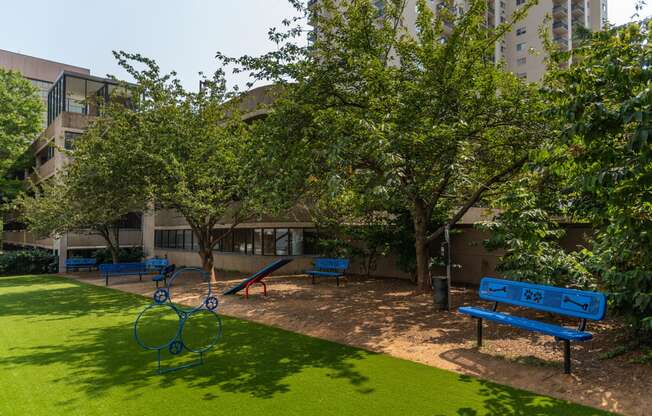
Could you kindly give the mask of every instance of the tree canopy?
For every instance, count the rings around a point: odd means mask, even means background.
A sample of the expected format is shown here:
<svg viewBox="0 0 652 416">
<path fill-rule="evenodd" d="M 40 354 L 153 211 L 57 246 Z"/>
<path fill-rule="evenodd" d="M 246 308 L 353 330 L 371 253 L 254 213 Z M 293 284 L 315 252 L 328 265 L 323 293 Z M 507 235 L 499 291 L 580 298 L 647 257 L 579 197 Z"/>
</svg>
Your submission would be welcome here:
<svg viewBox="0 0 652 416">
<path fill-rule="evenodd" d="M 288 31 L 271 31 L 271 39 L 280 43 L 278 50 L 261 57 L 244 57 L 225 60 L 251 72 L 255 79 L 269 79 L 286 85 L 285 93 L 274 105 L 264 128 L 265 143 L 271 144 L 269 151 L 287 174 L 296 176 L 296 189 L 306 189 L 316 208 L 323 207 L 322 213 L 342 213 L 341 208 L 351 208 L 349 217 L 360 222 L 371 213 L 384 213 L 389 220 L 408 212 L 412 221 L 411 230 L 418 284 L 423 290 L 429 286 L 428 271 L 432 243 L 438 240 L 446 224 L 456 224 L 470 207 L 481 203 L 485 196 L 516 175 L 528 160 L 530 152 L 549 139 L 542 102 L 535 86 L 528 85 L 505 71 L 493 58 L 495 46 L 512 24 L 527 12 L 528 5 L 513 16 L 511 21 L 494 28 L 485 28 L 486 1 L 472 1 L 463 16 L 444 8 L 435 17 L 424 0 L 418 2 L 417 33 L 411 33 L 404 23 L 403 15 L 408 2 L 399 0 L 383 1 L 381 7 L 368 0 L 355 0 L 345 3 L 326 0 L 312 4 L 307 10 L 296 4 L 299 12 L 305 13 L 313 28 L 312 42 L 305 47 L 295 40 L 303 30 L 287 21 Z"/>
<path fill-rule="evenodd" d="M 42 126 L 42 119 L 43 105 L 35 87 L 18 72 L 10 71 L 0 68 L 0 196 L 5 202 L 16 194 L 19 187 L 18 183 L 7 178 L 8 169 L 13 165 L 26 150 L 28 146 L 39 132 Z"/>
</svg>

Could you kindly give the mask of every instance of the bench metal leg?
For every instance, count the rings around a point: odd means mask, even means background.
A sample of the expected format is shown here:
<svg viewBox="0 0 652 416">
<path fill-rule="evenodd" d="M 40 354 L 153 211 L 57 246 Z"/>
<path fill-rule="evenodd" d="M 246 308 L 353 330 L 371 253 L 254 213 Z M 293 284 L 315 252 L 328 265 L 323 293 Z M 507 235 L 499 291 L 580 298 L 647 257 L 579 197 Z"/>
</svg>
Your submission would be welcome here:
<svg viewBox="0 0 652 416">
<path fill-rule="evenodd" d="M 570 340 L 563 340 L 564 342 L 564 373 L 567 374 L 571 374 L 571 351 Z"/>
<path fill-rule="evenodd" d="M 483 319 L 481 318 L 477 318 L 477 345 L 478 347 L 482 347 L 483 343 Z"/>
<path fill-rule="evenodd" d="M 314 275 L 310 276 L 312 277 L 312 283 L 314 286 L 315 282 L 315 276 Z"/>
<path fill-rule="evenodd" d="M 109 278 L 108 274 L 106 275 L 105 276 L 105 286 L 108 286 L 108 282 Z"/>
<path fill-rule="evenodd" d="M 336 286 L 339 287 L 340 285 L 339 279 L 341 278 L 337 277 L 336 278 Z"/>
</svg>

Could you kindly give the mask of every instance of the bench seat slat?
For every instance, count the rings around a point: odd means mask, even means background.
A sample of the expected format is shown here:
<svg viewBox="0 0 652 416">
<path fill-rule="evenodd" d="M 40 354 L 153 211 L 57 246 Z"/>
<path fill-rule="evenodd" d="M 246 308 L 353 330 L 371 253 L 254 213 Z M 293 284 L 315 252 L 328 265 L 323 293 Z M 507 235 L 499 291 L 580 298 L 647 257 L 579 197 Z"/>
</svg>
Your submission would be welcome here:
<svg viewBox="0 0 652 416">
<path fill-rule="evenodd" d="M 310 270 L 306 271 L 306 274 L 311 275 L 330 277 L 336 277 L 343 276 L 343 273 L 338 272 L 334 272 L 315 270 Z"/>
<path fill-rule="evenodd" d="M 578 331 L 574 329 L 511 315 L 505 313 L 497 312 L 481 308 L 471 307 L 462 307 L 458 310 L 464 314 L 483 319 L 535 332 L 539 332 L 548 335 L 554 336 L 560 339 L 575 341 L 584 341 L 592 339 L 592 334 L 588 332 Z"/>
</svg>

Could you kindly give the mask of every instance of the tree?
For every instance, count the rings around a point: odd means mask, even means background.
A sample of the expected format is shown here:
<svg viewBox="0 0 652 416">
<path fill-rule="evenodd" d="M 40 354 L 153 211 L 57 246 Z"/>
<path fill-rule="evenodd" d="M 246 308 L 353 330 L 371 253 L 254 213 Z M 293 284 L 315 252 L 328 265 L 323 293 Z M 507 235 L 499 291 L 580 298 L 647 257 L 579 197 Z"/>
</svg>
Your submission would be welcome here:
<svg viewBox="0 0 652 416">
<path fill-rule="evenodd" d="M 144 211 L 147 205 L 145 167 L 134 158 L 140 151 L 142 145 L 137 130 L 139 114 L 125 107 L 125 97 L 121 97 L 119 91 L 111 97 L 111 101 L 103 105 L 102 115 L 93 120 L 85 133 L 76 140 L 72 151 L 60 150 L 67 153 L 71 160 L 55 177 L 37 185 L 30 194 L 20 197 L 17 204 L 31 230 L 42 235 L 58 235 L 74 231 L 100 235 L 106 243 L 115 264 L 119 261 L 120 245 L 120 222 L 127 214 Z"/>
<path fill-rule="evenodd" d="M 216 245 L 241 222 L 262 211 L 262 206 L 255 197 L 261 194 L 256 181 L 256 173 L 260 166 L 255 149 L 256 140 L 252 134 L 252 126 L 243 121 L 240 100 L 236 93 L 228 91 L 222 70 L 217 70 L 212 78 L 204 78 L 199 92 L 189 92 L 183 88 L 174 73 L 162 74 L 155 61 L 136 54 L 115 52 L 118 62 L 136 81 L 137 85 L 133 90 L 132 107 L 138 115 L 131 124 L 119 126 L 118 132 L 135 131 L 133 138 L 139 145 L 139 149 L 128 155 L 129 160 L 144 166 L 149 198 L 157 207 L 175 210 L 187 221 L 197 239 L 203 268 L 212 273 L 214 264 L 213 251 Z M 220 225 L 226 227 L 221 233 L 216 227 Z"/>
<path fill-rule="evenodd" d="M 652 200 L 652 148 L 650 142 L 652 127 L 652 72 L 649 68 L 652 57 L 652 28 L 649 21 L 591 34 L 573 53 L 575 64 L 566 70 L 562 69 L 552 72 L 548 80 L 549 88 L 558 110 L 557 115 L 566 123 L 559 150 L 568 157 L 557 162 L 557 166 L 563 166 L 571 187 L 577 195 L 571 207 L 578 214 L 589 220 L 596 230 L 593 252 L 597 272 L 603 286 L 611 293 L 612 309 L 628 317 L 635 332 L 652 334 Z M 568 54 L 561 54 L 558 60 L 568 60 Z"/>
<path fill-rule="evenodd" d="M 375 196 L 388 216 L 408 212 L 411 217 L 417 281 L 420 289 L 429 290 L 428 266 L 432 244 L 441 238 L 446 225 L 455 225 L 471 207 L 481 203 L 488 194 L 518 174 L 531 152 L 547 140 L 548 132 L 543 115 L 543 104 L 536 88 L 521 81 L 493 61 L 495 45 L 517 20 L 524 16 L 532 1 L 513 15 L 512 20 L 495 28 L 485 28 L 486 1 L 471 1 L 468 11 L 459 16 L 445 6 L 435 17 L 425 1 L 418 1 L 417 34 L 409 33 L 402 20 L 408 2 L 401 0 L 374 2 L 367 0 L 336 1 L 322 0 L 304 9 L 299 2 L 292 2 L 313 26 L 312 42 L 306 47 L 294 41 L 303 30 L 287 21 L 288 31 L 271 30 L 271 39 L 279 43 L 278 50 L 261 57 L 221 58 L 250 72 L 256 80 L 271 79 L 286 86 L 285 93 L 275 104 L 266 122 L 264 143 L 273 143 L 269 150 L 289 175 L 295 175 L 295 183 L 308 182 L 308 187 L 297 185 L 295 189 L 311 189 L 310 199 L 350 198 L 351 194 Z"/>
<path fill-rule="evenodd" d="M 17 182 L 7 178 L 7 171 L 18 159 L 41 129 L 43 105 L 34 86 L 18 72 L 10 71 L 0 68 L 0 198 L 6 202 L 16 194 L 18 189 Z"/>
</svg>

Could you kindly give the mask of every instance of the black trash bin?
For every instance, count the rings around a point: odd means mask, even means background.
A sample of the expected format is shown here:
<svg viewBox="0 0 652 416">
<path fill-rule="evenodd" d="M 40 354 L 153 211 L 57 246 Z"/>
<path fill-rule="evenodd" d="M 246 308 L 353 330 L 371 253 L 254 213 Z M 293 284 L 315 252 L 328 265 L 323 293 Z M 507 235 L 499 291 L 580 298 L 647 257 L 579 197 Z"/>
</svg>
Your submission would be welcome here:
<svg viewBox="0 0 652 416">
<path fill-rule="evenodd" d="M 448 278 L 445 276 L 431 276 L 431 282 L 433 301 L 433 306 L 436 311 L 449 310 L 448 299 Z"/>
</svg>

